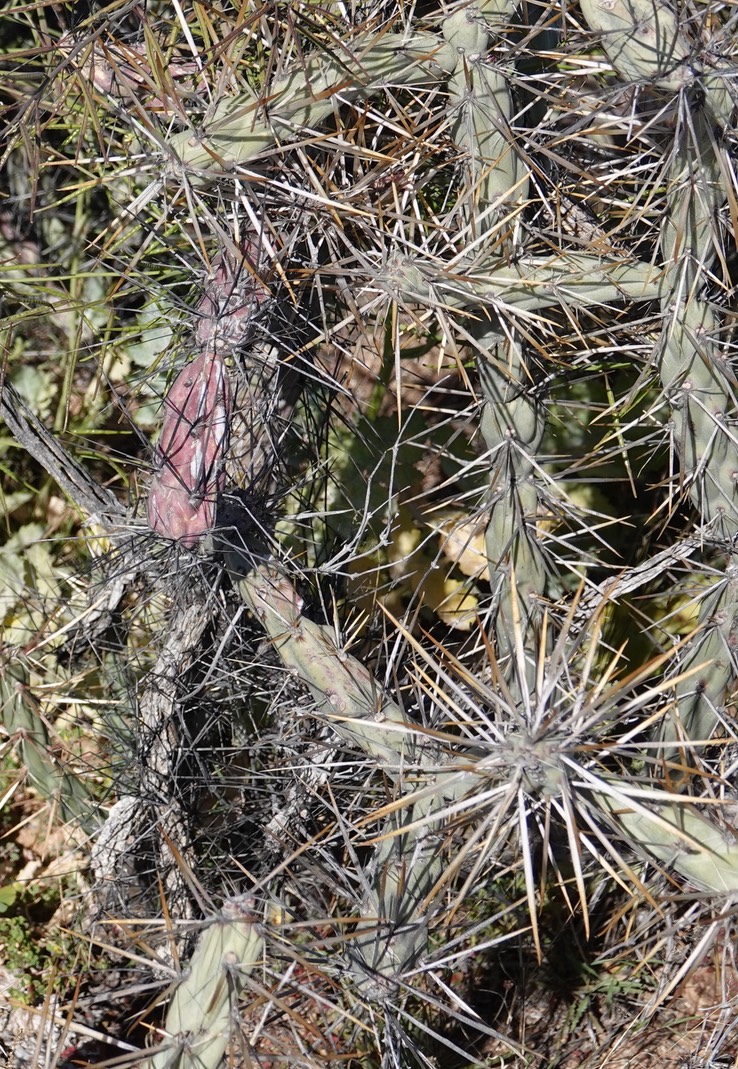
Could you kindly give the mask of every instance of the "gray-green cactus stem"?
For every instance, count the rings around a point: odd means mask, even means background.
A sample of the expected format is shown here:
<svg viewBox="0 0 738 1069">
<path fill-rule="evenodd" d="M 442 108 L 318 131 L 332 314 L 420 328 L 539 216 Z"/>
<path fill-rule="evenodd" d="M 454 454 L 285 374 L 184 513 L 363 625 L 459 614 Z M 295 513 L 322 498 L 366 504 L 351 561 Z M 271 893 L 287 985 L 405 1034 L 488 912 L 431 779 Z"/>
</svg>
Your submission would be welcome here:
<svg viewBox="0 0 738 1069">
<path fill-rule="evenodd" d="M 538 507 L 533 464 L 544 431 L 543 415 L 524 388 L 526 378 L 523 349 L 513 332 L 504 337 L 494 324 L 475 322 L 471 326 L 482 395 L 486 401 L 479 424 L 490 458 L 490 516 L 485 537 L 491 584 L 496 600 L 495 634 L 498 653 L 509 679 L 522 668 L 511 661 L 517 627 L 527 659 L 534 665 L 536 597 L 544 594 L 545 574 L 540 550 L 532 534 Z M 449 104 L 454 118 L 451 133 L 457 147 L 465 153 L 467 179 L 460 200 L 464 203 L 472 240 L 494 230 L 498 218 L 526 201 L 529 177 L 515 148 L 510 126 L 514 108 L 508 81 L 501 69 L 485 62 L 493 27 L 476 7 L 462 7 L 443 22 L 443 35 L 456 52 L 457 64 L 448 81 Z M 465 290 L 486 288 L 477 276 L 472 283 L 450 275 L 432 280 L 406 261 L 395 269 L 400 289 L 422 291 L 428 304 L 439 283 L 443 294 L 440 300 L 455 302 Z M 506 278 L 500 276 L 497 292 L 507 296 Z M 489 14 L 497 19 L 506 9 L 496 4 Z M 512 19 L 515 4 L 508 3 L 505 14 Z M 517 681 L 527 690 L 527 678 Z M 502 308 L 494 309 L 502 319 Z"/>
<path fill-rule="evenodd" d="M 347 957 L 358 988 L 367 998 L 381 1002 L 392 996 L 402 976 L 422 958 L 427 946 L 429 912 L 426 899 L 442 875 L 444 864 L 442 849 L 442 822 L 433 819 L 433 812 L 439 808 L 438 798 L 430 794 L 399 809 L 383 823 L 379 842 L 367 873 L 367 888 L 361 904 L 361 917 L 346 947 Z"/>
<path fill-rule="evenodd" d="M 258 916 L 253 913 L 254 903 L 247 895 L 224 901 L 221 914 L 207 922 L 200 936 L 194 953 L 172 997 L 164 1028 L 167 1038 L 151 1059 L 144 1063 L 152 1069 L 220 1069 L 228 1045 L 238 1025 L 237 1010 L 239 997 L 249 974 L 262 963 L 264 952 L 264 942 Z"/>
<path fill-rule="evenodd" d="M 265 566 L 238 582 L 242 597 L 262 624 L 284 664 L 307 684 L 316 702 L 316 712 L 335 720 L 342 735 L 376 759 L 387 773 L 397 775 L 413 748 L 412 727 L 397 704 L 385 699 L 368 670 L 357 661 L 338 648 L 329 628 L 306 619 L 302 614 L 302 600 L 288 579 L 278 571 Z"/>
<path fill-rule="evenodd" d="M 275 566 L 261 564 L 251 575 L 238 579 L 238 587 L 243 601 L 260 621 L 284 665 L 309 689 L 314 701 L 313 714 L 326 719 L 349 745 L 356 746 L 373 760 L 392 781 L 406 782 L 411 774 L 424 785 L 433 778 L 433 793 L 441 805 L 463 796 L 476 787 L 478 780 L 467 759 L 457 762 L 432 741 L 425 738 L 422 731 L 382 689 L 366 667 L 340 647 L 331 627 L 307 619 L 302 613 L 303 603 L 287 576 Z"/>
<path fill-rule="evenodd" d="M 581 0 L 582 13 L 592 29 L 602 35 L 602 45 L 615 70 L 624 81 L 640 85 L 651 83 L 665 90 L 677 91 L 693 81 L 694 75 L 688 63 L 691 51 L 689 43 L 681 31 L 677 17 L 669 5 L 661 0 Z"/>
<path fill-rule="evenodd" d="M 532 312 L 557 304 L 576 309 L 626 300 L 644 301 L 660 299 L 663 272 L 652 265 L 634 261 L 611 261 L 582 253 L 548 258 L 526 257 L 512 264 L 493 263 L 483 269 L 455 271 L 453 266 L 428 267 L 407 256 L 395 256 L 389 261 L 383 274 L 383 286 L 395 297 L 431 307 L 471 312 L 485 308 L 503 320 L 515 313 Z"/>
<path fill-rule="evenodd" d="M 467 177 L 466 189 L 460 198 L 465 204 L 472 239 L 493 228 L 497 216 L 509 211 L 511 203 L 523 204 L 527 194 L 527 174 L 522 165 L 509 129 L 513 108 L 509 85 L 503 72 L 486 61 L 491 35 L 491 25 L 483 16 L 478 7 L 466 5 L 444 20 L 443 35 L 455 54 L 456 61 L 447 83 L 450 113 L 452 117 L 451 136 L 457 147 L 465 153 Z M 514 5 L 510 4 L 508 14 L 512 15 Z"/>
<path fill-rule="evenodd" d="M 481 392 L 486 402 L 480 420 L 480 429 L 490 456 L 490 517 L 485 536 L 491 584 L 498 597 L 495 633 L 499 658 L 508 659 L 515 647 L 515 627 L 522 629 L 522 647 L 530 653 L 530 671 L 536 662 L 532 652 L 535 639 L 536 598 L 544 595 L 546 578 L 542 553 L 536 538 L 535 529 L 538 506 L 534 461 L 545 429 L 540 410 L 525 388 L 522 351 L 518 342 L 500 343 L 494 333 L 478 331 L 477 362 Z M 508 664 L 506 673 L 510 678 L 512 665 Z"/>
<path fill-rule="evenodd" d="M 726 197 L 722 149 L 715 137 L 713 115 L 725 108 L 724 87 L 713 81 L 707 104 L 687 115 L 680 109 L 668 169 L 668 208 L 661 231 L 661 255 L 664 272 L 661 301 L 664 321 L 657 362 L 664 391 L 672 406 L 675 434 L 683 480 L 703 523 L 712 524 L 732 541 L 738 528 L 738 497 L 735 423 L 738 416 L 733 374 L 720 351 L 719 327 L 714 310 L 701 291 L 706 271 L 712 267 L 720 244 L 716 220 Z M 735 655 L 735 622 L 738 617 L 738 585 L 735 580 L 735 564 L 730 562 L 724 578 L 701 604 L 699 633 L 679 667 L 683 674 L 703 664 L 698 683 L 677 684 L 677 706 L 673 717 L 665 718 L 660 737 L 669 744 L 662 754 L 669 761 L 683 760 L 682 741 L 696 753 L 719 725 L 727 688 L 738 672 Z"/>
<path fill-rule="evenodd" d="M 452 49 L 440 38 L 430 33 L 416 34 L 406 38 L 399 33 L 366 34 L 348 43 L 334 42 L 333 54 L 323 53 L 310 56 L 285 77 L 276 81 L 260 98 L 254 94 L 222 99 L 202 129 L 186 131 L 171 138 L 169 147 L 179 166 L 202 171 L 217 171 L 254 160 L 274 146 L 297 137 L 301 129 L 318 125 L 340 104 L 371 96 L 386 86 L 408 84 L 419 85 L 439 81 L 453 65 Z"/>
<path fill-rule="evenodd" d="M 735 651 L 738 634 L 738 565 L 732 562 L 726 569 L 724 578 L 716 583 L 704 598 L 700 607 L 699 630 L 680 666 L 680 677 L 676 684 L 676 709 L 665 718 L 658 736 L 666 744 L 662 753 L 663 759 L 687 770 L 693 762 L 692 755 L 700 751 L 709 740 L 725 715 L 730 684 L 736 675 Z M 672 771 L 667 778 L 676 784 L 687 782 L 688 777 Z"/>
<path fill-rule="evenodd" d="M 238 581 L 242 597 L 262 623 L 285 666 L 296 672 L 311 692 L 316 703 L 315 714 L 325 716 L 345 742 L 358 747 L 375 760 L 396 786 L 398 807 L 383 823 L 354 935 L 346 947 L 352 971 L 365 995 L 379 999 L 423 953 L 427 938 L 426 912 L 421 906 L 441 875 L 443 862 L 438 839 L 441 825 L 432 816 L 450 800 L 474 792 L 479 781 L 468 764 L 446 759 L 437 746 L 426 741 L 396 703 L 386 698 L 366 668 L 337 645 L 331 629 L 303 617 L 302 603 L 289 580 L 273 568 L 261 566 L 254 575 Z"/>
<path fill-rule="evenodd" d="M 19 654 L 14 664 L 3 664 L 0 673 L 0 710 L 3 727 L 10 737 L 18 740 L 20 756 L 27 773 L 29 784 L 55 807 L 63 821 L 78 821 L 89 833 L 100 827 L 101 813 L 83 778 L 57 756 L 49 730 L 30 688 L 29 671 Z"/>
<path fill-rule="evenodd" d="M 715 229 L 719 210 L 725 199 L 727 165 L 715 129 L 730 123 L 733 104 L 726 82 L 729 72 L 713 69 L 706 74 L 690 61 L 691 48 L 670 5 L 662 0 L 582 0 L 582 11 L 591 28 L 602 35 L 602 45 L 619 77 L 625 82 L 646 83 L 675 94 L 676 131 L 668 158 L 667 191 L 668 203 L 661 234 L 662 279 L 660 297 L 664 324 L 658 354 L 661 382 L 673 411 L 673 420 L 683 479 L 703 523 L 719 523 L 732 539 L 738 518 L 734 431 L 736 404 L 730 373 L 718 350 L 718 326 L 713 310 L 699 290 L 720 244 Z M 699 634 L 679 668 L 689 679 L 692 668 L 705 663 L 697 686 L 692 682 L 678 685 L 676 715 L 665 720 L 659 737 L 669 744 L 662 753 L 667 761 L 679 760 L 679 742 L 704 743 L 716 728 L 728 683 L 736 674 L 735 658 L 731 654 L 738 607 L 738 593 L 731 570 L 701 605 Z M 693 107 L 685 93 L 699 79 L 704 102 Z"/>
<path fill-rule="evenodd" d="M 738 890 L 738 842 L 731 831 L 719 827 L 688 804 L 667 800 L 661 801 L 657 791 L 648 796 L 632 796 L 632 786 L 612 781 L 605 790 L 593 789 L 598 806 L 610 815 L 616 824 L 636 846 L 681 875 L 702 891 L 717 895 L 734 895 Z"/>
<path fill-rule="evenodd" d="M 703 113 L 681 122 L 669 169 L 669 209 L 662 228 L 661 248 L 664 270 L 662 301 L 664 324 L 659 366 L 663 386 L 673 405 L 683 475 L 691 481 L 690 493 L 705 523 L 722 514 L 738 521 L 738 500 L 732 458 L 736 450 L 735 437 L 729 426 L 736 417 L 734 390 L 728 379 L 728 370 L 718 351 L 718 327 L 713 310 L 699 291 L 700 280 L 715 259 L 717 213 L 725 199 L 721 168 L 710 123 Z"/>
</svg>

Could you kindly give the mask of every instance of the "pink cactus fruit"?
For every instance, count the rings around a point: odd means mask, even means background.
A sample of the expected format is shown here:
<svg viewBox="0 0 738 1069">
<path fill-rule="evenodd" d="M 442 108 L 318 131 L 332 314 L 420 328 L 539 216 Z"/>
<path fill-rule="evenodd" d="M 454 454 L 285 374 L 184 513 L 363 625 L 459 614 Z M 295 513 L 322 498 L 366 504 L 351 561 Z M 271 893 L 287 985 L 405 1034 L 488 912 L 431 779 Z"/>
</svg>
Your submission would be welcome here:
<svg viewBox="0 0 738 1069">
<path fill-rule="evenodd" d="M 186 366 L 176 378 L 164 402 L 164 420 L 156 452 L 157 469 L 150 491 L 148 503 L 148 520 L 153 531 L 190 547 L 214 526 L 217 494 L 223 487 L 223 462 L 228 443 L 230 398 L 224 361 L 214 350 L 205 350 Z"/>
<path fill-rule="evenodd" d="M 245 256 L 240 264 L 236 264 L 225 254 L 219 254 L 213 261 L 211 274 L 202 299 L 197 309 L 199 320 L 196 329 L 196 339 L 199 345 L 211 347 L 217 351 L 237 347 L 246 341 L 253 328 L 254 316 L 259 306 L 268 296 L 267 288 L 256 275 L 249 257 Z"/>
</svg>

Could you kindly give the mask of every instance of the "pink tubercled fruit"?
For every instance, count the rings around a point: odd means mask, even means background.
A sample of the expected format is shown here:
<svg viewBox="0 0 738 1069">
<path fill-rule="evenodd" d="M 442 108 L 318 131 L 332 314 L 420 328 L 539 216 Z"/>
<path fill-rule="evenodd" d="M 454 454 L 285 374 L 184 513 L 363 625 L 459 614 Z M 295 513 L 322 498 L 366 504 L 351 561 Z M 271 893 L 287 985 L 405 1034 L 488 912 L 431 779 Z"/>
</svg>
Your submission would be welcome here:
<svg viewBox="0 0 738 1069">
<path fill-rule="evenodd" d="M 267 287 L 258 277 L 249 257 L 245 254 L 240 263 L 221 252 L 213 261 L 211 274 L 207 283 L 203 297 L 197 309 L 198 321 L 195 334 L 197 343 L 220 352 L 231 350 L 243 345 L 253 331 L 258 308 L 268 297 Z"/>
<path fill-rule="evenodd" d="M 151 528 L 159 534 L 190 547 L 214 526 L 217 496 L 223 486 L 223 462 L 228 445 L 230 397 L 225 366 L 222 357 L 212 349 L 205 349 L 180 372 L 164 400 L 164 420 L 156 451 L 156 471 L 148 499 L 148 518 Z"/>
</svg>

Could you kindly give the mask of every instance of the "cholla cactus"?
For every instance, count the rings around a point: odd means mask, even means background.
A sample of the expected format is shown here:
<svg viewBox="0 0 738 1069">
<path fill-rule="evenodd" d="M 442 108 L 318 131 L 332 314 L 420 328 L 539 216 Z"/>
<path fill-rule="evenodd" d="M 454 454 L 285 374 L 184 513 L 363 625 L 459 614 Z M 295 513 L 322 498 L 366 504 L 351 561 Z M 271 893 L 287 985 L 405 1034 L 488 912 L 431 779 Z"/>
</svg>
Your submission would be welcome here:
<svg viewBox="0 0 738 1069">
<path fill-rule="evenodd" d="M 709 897 L 736 893 L 736 841 L 722 804 L 733 795 L 712 744 L 720 731 L 734 744 L 727 692 L 735 675 L 735 404 L 729 314 L 732 265 L 721 245 L 734 217 L 731 13 L 709 2 L 703 22 L 661 0 L 627 0 L 543 9 L 485 0 L 426 13 L 377 5 L 361 15 L 291 6 L 281 12 L 136 14 L 140 37 L 120 48 L 107 24 L 51 44 L 55 85 L 82 87 L 71 167 L 98 167 L 100 186 L 129 205 L 85 242 L 146 276 L 172 338 L 189 346 L 188 360 L 165 389 L 163 346 L 137 364 L 140 391 L 163 399 L 146 535 L 124 550 L 121 500 L 84 481 L 84 465 L 65 462 L 9 389 L 2 400 L 12 432 L 88 514 L 99 514 L 112 547 L 111 598 L 97 635 L 126 630 L 119 660 L 134 664 L 125 681 L 139 739 L 132 807 L 153 815 L 155 888 L 188 930 L 198 908 L 212 918 L 172 997 L 154 1067 L 219 1067 L 246 1014 L 279 1012 L 295 1028 L 285 1065 L 363 1056 L 370 1041 L 384 1065 L 403 1066 L 438 1056 L 424 1038 L 459 1049 L 448 1018 L 485 1034 L 487 1059 L 530 1054 L 476 1015 L 472 985 L 448 974 L 467 963 L 495 972 L 498 946 L 513 938 L 521 961 L 546 958 L 548 929 L 580 917 L 583 940 L 602 922 L 600 953 L 608 978 L 625 968 L 617 944 L 655 960 L 632 904 L 662 909 L 664 878 Z M 94 277 L 99 266 L 77 258 L 44 282 L 40 257 L 21 247 L 7 278 L 19 301 L 46 284 L 54 324 L 61 324 L 60 279 Z M 23 756 L 42 789 L 75 799 L 43 753 L 46 737 Z M 689 586 L 676 572 L 690 560 L 700 618 L 669 622 L 670 602 Z M 102 349 L 100 380 L 137 419 L 135 392 Z M 472 610 L 444 616 L 428 593 L 438 573 Z M 638 537 L 623 534 L 625 480 L 642 495 L 632 508 Z M 92 99 L 115 134 L 115 154 L 100 151 L 108 126 L 87 123 Z M 165 555 L 150 529 L 199 553 Z M 185 310 L 172 295 L 195 278 L 198 291 Z M 131 369 L 137 350 L 121 339 L 121 364 Z M 81 321 L 106 301 L 88 294 Z M 103 841 L 135 849 L 108 826 Z M 136 630 L 146 600 L 155 622 Z M 95 338 L 86 320 L 69 336 Z M 263 1020 L 248 1035 L 257 1049 Z"/>
</svg>

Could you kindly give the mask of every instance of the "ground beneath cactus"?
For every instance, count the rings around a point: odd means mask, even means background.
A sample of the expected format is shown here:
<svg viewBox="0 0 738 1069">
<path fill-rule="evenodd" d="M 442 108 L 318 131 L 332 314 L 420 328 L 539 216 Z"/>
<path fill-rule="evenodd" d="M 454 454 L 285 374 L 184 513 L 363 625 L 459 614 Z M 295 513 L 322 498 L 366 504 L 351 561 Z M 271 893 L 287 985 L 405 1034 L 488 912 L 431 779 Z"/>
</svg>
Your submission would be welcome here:
<svg viewBox="0 0 738 1069">
<path fill-rule="evenodd" d="M 725 960 L 724 949 L 718 948 L 694 968 L 651 1016 L 646 1011 L 645 999 L 635 988 L 628 998 L 608 1001 L 606 996 L 597 996 L 587 1006 L 561 1005 L 554 1008 L 544 999 L 527 1007 L 520 1034 L 528 1049 L 543 1059 L 543 1064 L 552 1069 L 701 1069 L 719 1066 L 723 1069 L 736 1064 L 738 1052 L 738 1023 L 734 1009 L 738 995 L 738 972 L 732 960 Z M 487 1057 L 504 1057 L 504 1051 L 498 1043 L 486 1049 Z M 719 1052 L 718 1061 L 712 1056 L 715 1051 Z"/>
</svg>

